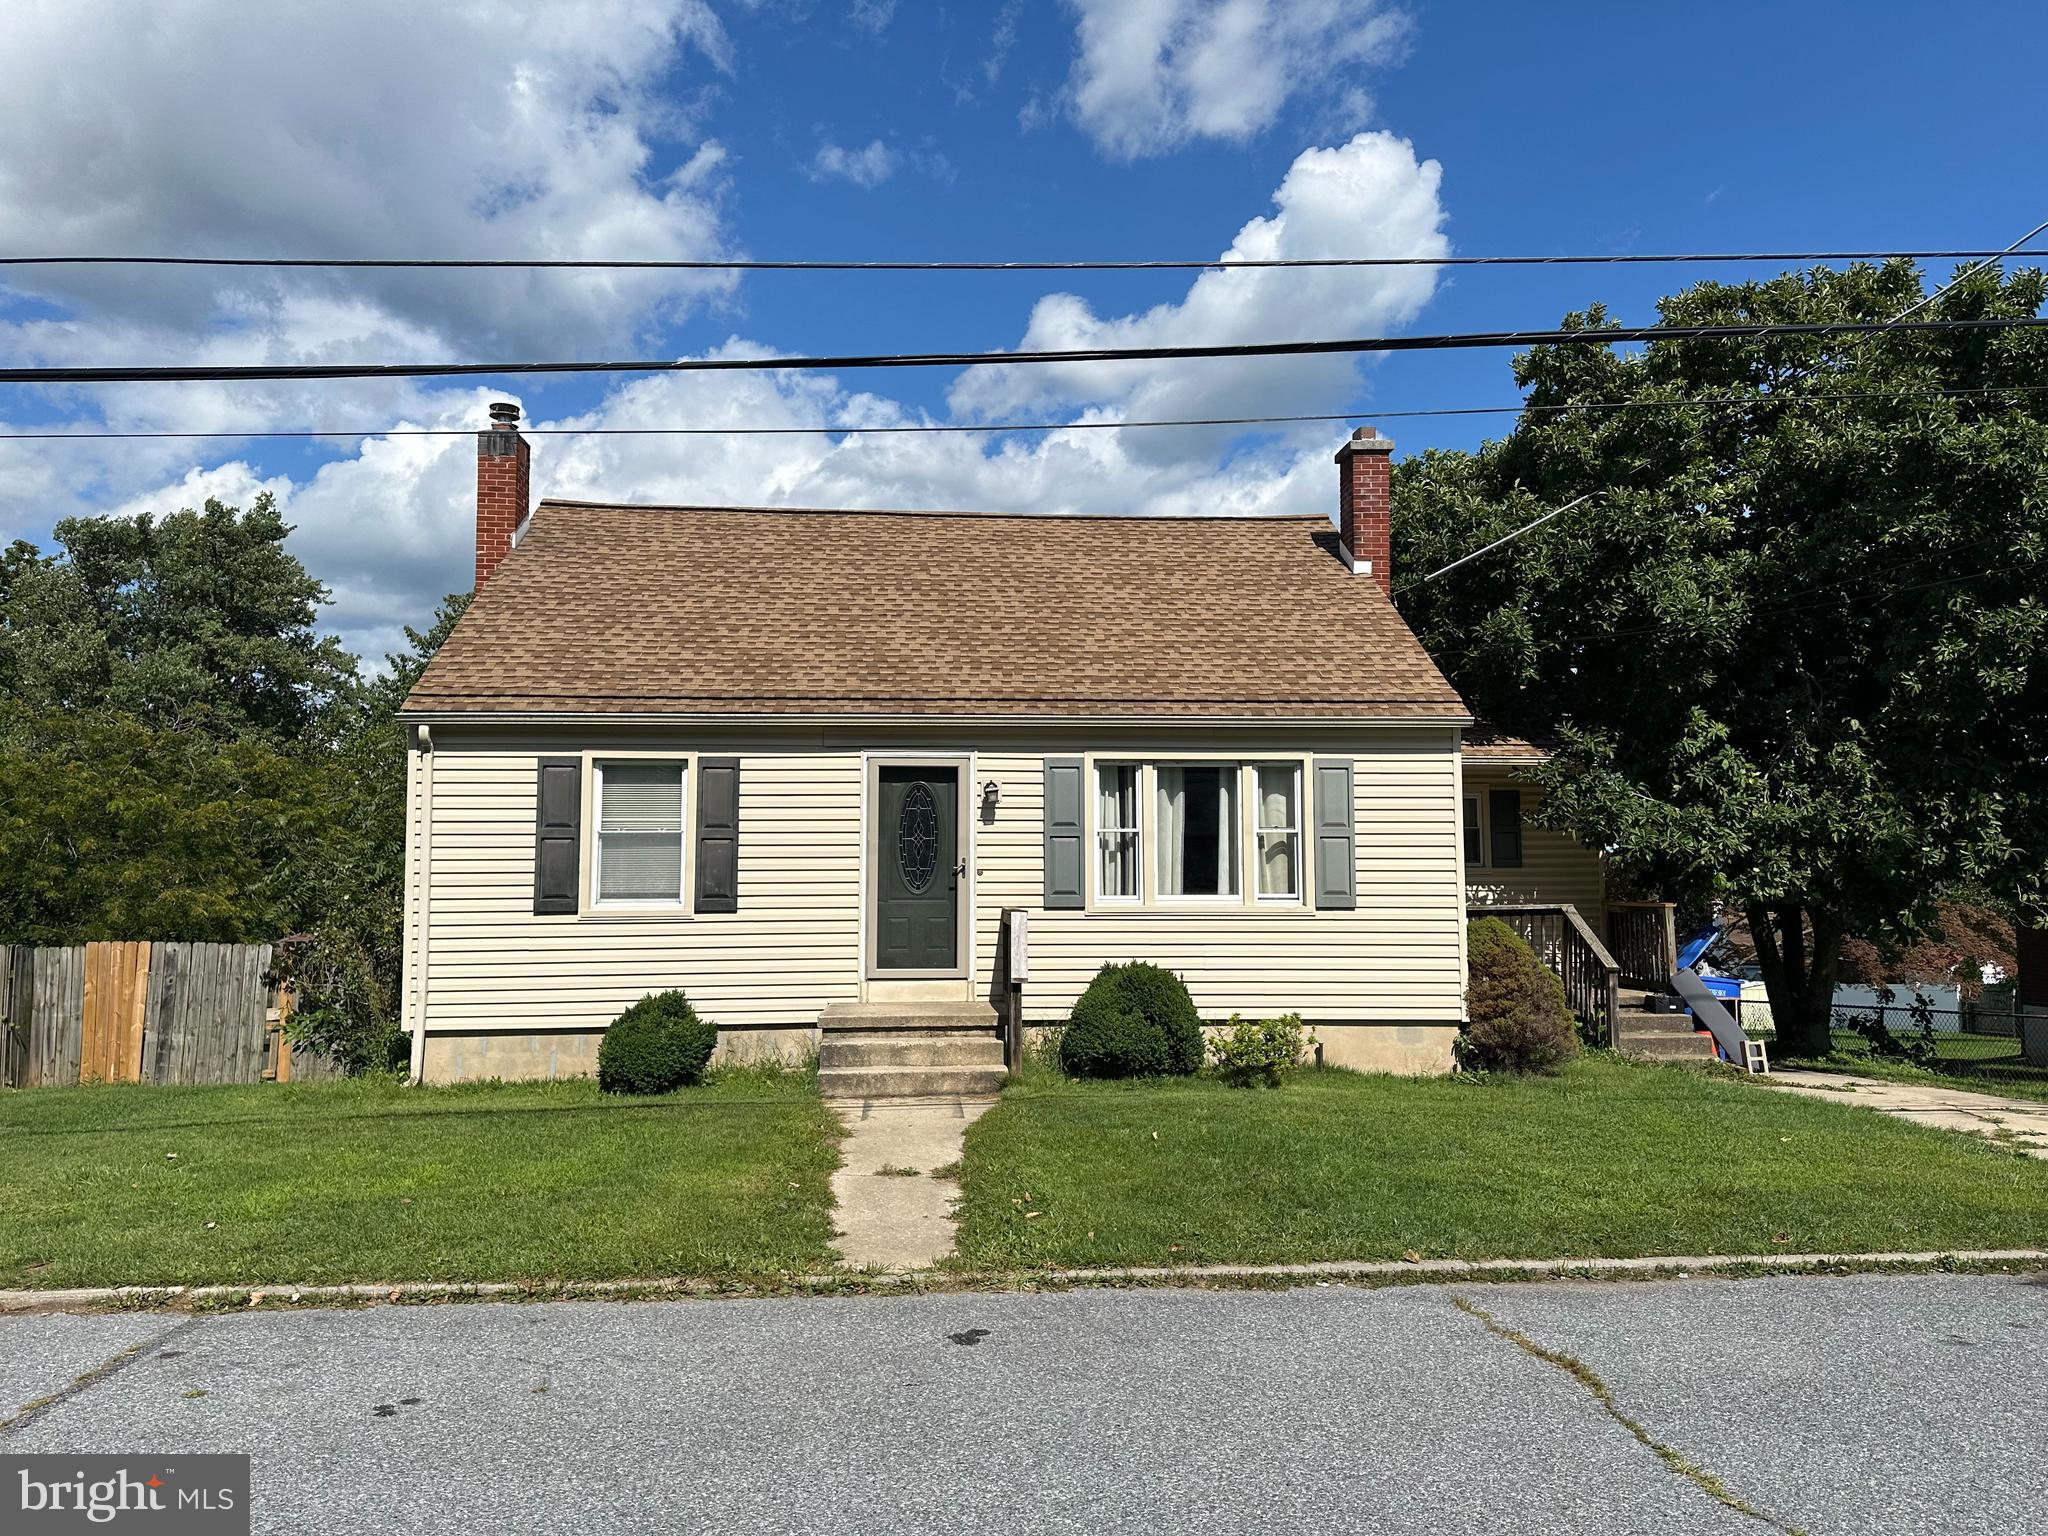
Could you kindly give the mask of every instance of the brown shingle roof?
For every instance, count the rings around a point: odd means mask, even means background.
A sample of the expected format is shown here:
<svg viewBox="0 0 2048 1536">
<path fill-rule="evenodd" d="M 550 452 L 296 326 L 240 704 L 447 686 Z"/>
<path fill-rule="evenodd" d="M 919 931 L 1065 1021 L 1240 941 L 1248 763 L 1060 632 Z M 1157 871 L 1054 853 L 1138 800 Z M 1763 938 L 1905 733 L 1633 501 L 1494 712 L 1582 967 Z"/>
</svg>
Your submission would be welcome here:
<svg viewBox="0 0 2048 1536">
<path fill-rule="evenodd" d="M 1479 721 L 1466 730 L 1462 740 L 1462 754 L 1468 759 L 1481 761 L 1540 762 L 1551 757 L 1551 746 L 1510 735 Z"/>
<path fill-rule="evenodd" d="M 544 502 L 411 693 L 408 713 L 647 713 L 1411 717 L 1458 719 L 1466 709 L 1372 580 L 1346 571 L 1327 519 L 1104 517 L 623 506 Z"/>
</svg>

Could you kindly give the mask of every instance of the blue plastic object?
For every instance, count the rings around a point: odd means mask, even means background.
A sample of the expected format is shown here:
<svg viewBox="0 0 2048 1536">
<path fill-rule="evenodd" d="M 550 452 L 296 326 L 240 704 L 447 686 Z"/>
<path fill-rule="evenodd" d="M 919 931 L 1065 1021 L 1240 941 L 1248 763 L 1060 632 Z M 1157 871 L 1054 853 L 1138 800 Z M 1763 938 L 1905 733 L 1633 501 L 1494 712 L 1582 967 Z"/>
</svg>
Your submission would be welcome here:
<svg viewBox="0 0 2048 1536">
<path fill-rule="evenodd" d="M 1716 945 L 1722 936 L 1720 927 L 1708 923 L 1690 936 L 1679 949 L 1677 960 L 1679 969 L 1694 969 L 1711 948 Z"/>
</svg>

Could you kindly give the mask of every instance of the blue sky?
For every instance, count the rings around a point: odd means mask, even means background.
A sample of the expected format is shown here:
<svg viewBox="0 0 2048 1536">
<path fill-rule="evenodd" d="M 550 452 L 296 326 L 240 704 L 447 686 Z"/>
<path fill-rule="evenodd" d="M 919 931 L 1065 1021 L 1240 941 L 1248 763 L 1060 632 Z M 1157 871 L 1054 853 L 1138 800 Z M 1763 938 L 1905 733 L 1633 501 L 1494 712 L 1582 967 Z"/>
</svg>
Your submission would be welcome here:
<svg viewBox="0 0 2048 1536">
<path fill-rule="evenodd" d="M 0 248 L 226 253 L 1008 258 L 1214 256 L 1251 220 L 1288 255 L 1451 249 L 1463 254 L 2002 245 L 2048 214 L 2034 105 L 2048 24 L 2038 6 L 1385 4 L 1316 0 L 1027 0 L 1006 4 L 640 0 L 530 8 L 367 0 L 340 12 L 260 16 L 222 0 L 137 11 L 55 1 L 11 10 L 0 72 L 21 129 L 0 150 Z M 1583 268 L 1193 282 L 1189 274 L 750 276 L 721 285 L 608 279 L 22 272 L 0 296 L 0 355 L 47 362 L 887 351 L 1543 326 L 1597 298 L 1635 320 L 1694 269 Z M 676 500 L 1208 510 L 1325 509 L 1333 499 L 1335 426 L 1277 434 L 1095 432 L 1070 439 L 541 439 L 534 471 L 539 492 Z M 375 439 L 310 446 L 252 441 L 0 445 L 0 533 L 43 540 L 56 516 L 278 494 L 298 525 L 294 547 L 335 590 L 334 627 L 372 653 L 465 578 L 469 447 L 458 439 Z M 508 388 L 542 424 L 647 425 L 1066 418 L 1512 404 L 1507 356 L 1472 352 L 1353 362 L 761 379 L 519 381 Z M 467 385 L 118 388 L 0 397 L 0 423 L 234 429 L 474 425 L 489 387 Z M 1475 444 L 1504 418 L 1391 423 L 1402 450 Z"/>
</svg>

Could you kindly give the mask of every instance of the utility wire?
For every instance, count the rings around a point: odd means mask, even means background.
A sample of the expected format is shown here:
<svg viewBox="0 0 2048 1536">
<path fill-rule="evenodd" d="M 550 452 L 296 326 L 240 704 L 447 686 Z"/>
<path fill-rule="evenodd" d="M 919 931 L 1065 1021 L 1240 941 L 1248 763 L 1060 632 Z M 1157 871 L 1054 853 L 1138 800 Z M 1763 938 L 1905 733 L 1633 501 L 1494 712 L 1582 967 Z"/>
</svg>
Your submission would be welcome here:
<svg viewBox="0 0 2048 1536">
<path fill-rule="evenodd" d="M 527 437 L 880 435 L 975 434 L 1344 423 L 1408 419 L 1501 415 L 1546 416 L 1571 413 L 1640 410 L 1747 410 L 1846 402 L 1920 402 L 2048 393 L 2048 385 L 2005 385 L 1916 391 L 1821 392 L 1722 399 L 1629 399 L 1530 404 L 1201 418 L 1096 419 L 1086 421 L 886 424 L 833 423 L 793 426 L 520 427 Z M 468 437 L 480 429 L 469 427 L 188 430 L 163 429 L 0 432 L 0 441 L 195 440 L 232 440 Z"/>
<path fill-rule="evenodd" d="M 1963 269 L 1946 283 L 1922 297 L 1878 329 L 1882 331 L 1896 330 L 1914 315 L 1969 278 L 2020 247 L 2048 229 L 2048 220 L 2044 220 L 2009 244 L 2003 251 Z M 1482 548 L 1471 552 L 1439 570 L 1393 591 L 1395 596 L 1458 567 L 1467 561 L 1501 546 L 1548 522 L 1575 502 L 1536 519 Z M 1855 337 L 1842 351 L 1843 357 L 1853 353 L 1875 332 L 1867 332 Z M 1808 368 L 1799 370 L 1800 375 L 1810 372 Z"/>
<path fill-rule="evenodd" d="M 1973 582 L 1996 576 L 2029 570 L 2048 563 L 2048 557 L 2017 561 L 1956 576 L 1941 577 L 1910 585 L 1886 588 L 1878 592 L 1851 592 L 1834 601 L 1822 603 L 1796 603 L 1746 611 L 1742 617 L 1749 622 L 1804 613 L 1837 612 L 1885 598 Z M 1589 631 L 1567 637 L 1560 643 L 1568 648 L 1637 638 L 1679 626 L 1683 621 L 1675 619 L 1609 630 Z M 1796 596 L 1831 590 L 1850 582 L 1878 579 L 1906 568 L 1898 564 L 1881 571 L 1854 573 L 1790 594 Z M 1432 656 L 1441 663 L 1455 662 L 1478 653 L 1482 647 L 1469 646 L 1453 651 L 1431 651 Z M 1991 537 L 1968 542 L 1959 549 L 1976 548 L 1995 540 Z"/>
<path fill-rule="evenodd" d="M 1561 506 L 1550 510 L 1535 519 L 1482 547 L 1468 552 L 1448 564 L 1393 589 L 1390 595 L 1397 597 L 1414 588 L 1435 580 L 1465 564 L 1506 544 L 1597 496 L 1601 493 L 1596 491 L 1584 494 Z"/>
<path fill-rule="evenodd" d="M 1557 266 L 1720 263 L 1760 263 L 1997 258 L 2013 255 L 2048 255 L 2048 251 L 2016 250 L 2029 237 L 2004 250 L 1839 250 L 1831 251 L 1462 256 L 1390 256 L 1128 260 L 1040 260 L 994 261 L 525 258 L 309 258 L 143 255 L 21 255 L 0 257 L 0 266 L 134 266 L 289 269 L 626 270 L 741 272 L 999 272 L 1197 270 L 1411 267 Z"/>
<path fill-rule="evenodd" d="M 1921 298 L 1894 318 L 1893 325 L 1907 320 L 1971 277 L 1990 266 L 2003 257 L 2011 254 L 2048 229 L 2048 220 L 2044 220 L 2014 241 L 2003 251 L 1979 261 L 1957 273 L 1954 277 Z M 1852 343 L 1851 350 L 1859 343 Z"/>
<path fill-rule="evenodd" d="M 2048 327 L 2048 316 L 1909 321 L 1757 323 L 1433 334 L 1218 345 L 754 358 L 695 358 L 654 360 L 467 363 L 221 365 L 0 367 L 0 383 L 61 384 L 164 382 L 221 382 L 611 373 L 782 372 L 1067 363 L 1308 356 L 1555 345 L 1847 335 L 1887 332 L 1990 332 Z"/>
</svg>

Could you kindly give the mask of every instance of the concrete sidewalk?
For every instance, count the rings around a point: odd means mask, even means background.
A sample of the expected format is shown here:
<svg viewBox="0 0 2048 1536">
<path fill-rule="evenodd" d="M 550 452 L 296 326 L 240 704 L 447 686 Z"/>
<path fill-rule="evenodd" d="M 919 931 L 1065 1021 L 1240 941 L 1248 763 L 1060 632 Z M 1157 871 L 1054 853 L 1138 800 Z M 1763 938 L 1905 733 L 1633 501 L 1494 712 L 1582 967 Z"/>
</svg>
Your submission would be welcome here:
<svg viewBox="0 0 2048 1536">
<path fill-rule="evenodd" d="M 953 1206 L 961 1190 L 951 1171 L 961 1160 L 966 1129 L 996 1101 L 992 1099 L 958 1099 L 843 1101 L 832 1103 L 848 1132 L 841 1145 L 842 1167 L 832 1176 L 838 1248 L 847 1266 L 893 1272 L 927 1269 L 954 1251 Z"/>
<path fill-rule="evenodd" d="M 2025 1100 L 1952 1088 L 1944 1084 L 1920 1084 L 1802 1069 L 1788 1069 L 1755 1078 L 1756 1082 L 1870 1109 L 1922 1125 L 1992 1137 L 2016 1146 L 2035 1157 L 2048 1159 L 2048 1102 Z"/>
<path fill-rule="evenodd" d="M 1964 1533 L 2006 1536 L 2038 1527 L 2048 1490 L 2048 1285 L 2041 1277 L 1925 1275 L 1233 1291 L 1170 1290 L 384 1308 L 188 1316 L 0 1317 L 0 1452 L 250 1453 L 256 1532 L 845 1533 L 1381 1532 Z"/>
</svg>

